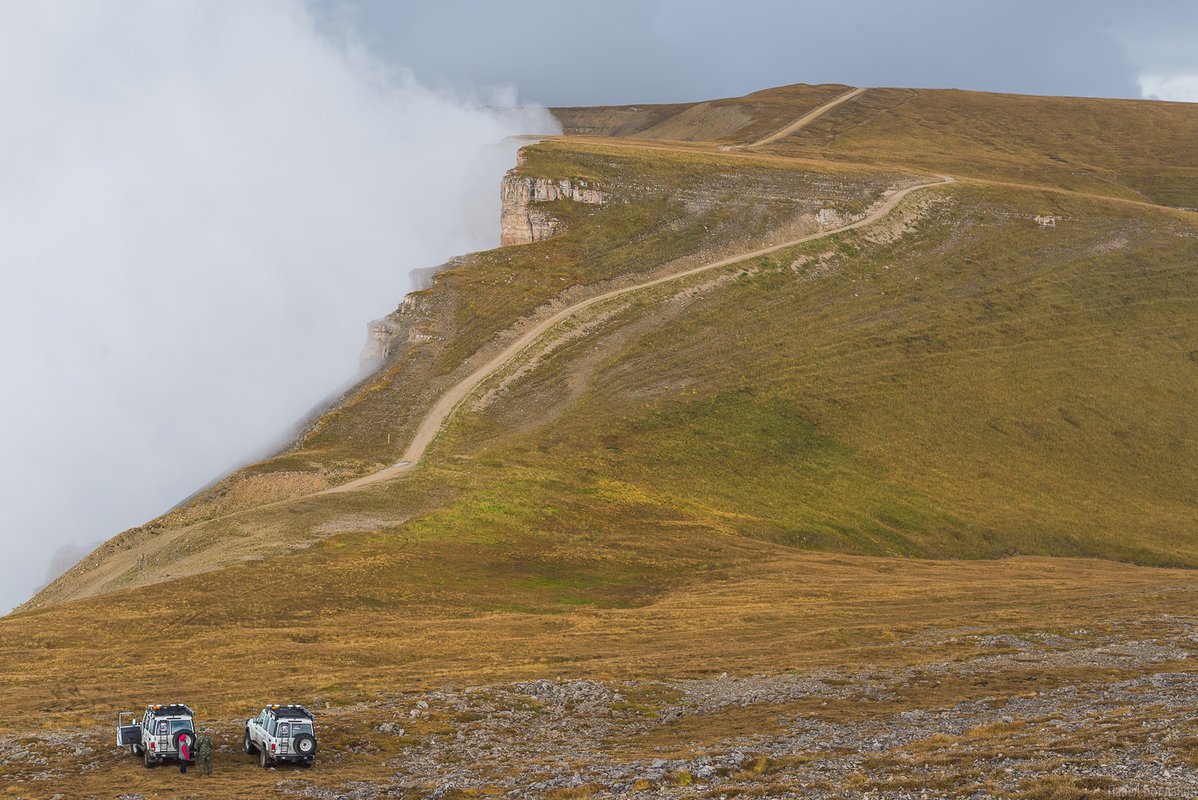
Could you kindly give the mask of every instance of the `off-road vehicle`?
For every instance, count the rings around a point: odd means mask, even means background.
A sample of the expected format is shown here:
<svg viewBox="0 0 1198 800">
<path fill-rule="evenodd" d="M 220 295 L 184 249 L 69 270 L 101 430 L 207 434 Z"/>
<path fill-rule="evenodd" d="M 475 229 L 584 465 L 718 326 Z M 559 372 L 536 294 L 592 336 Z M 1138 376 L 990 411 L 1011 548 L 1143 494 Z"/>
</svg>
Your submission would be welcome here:
<svg viewBox="0 0 1198 800">
<path fill-rule="evenodd" d="M 117 746 L 128 746 L 132 755 L 144 757 L 145 766 L 149 768 L 168 760 L 181 760 L 181 743 L 185 743 L 190 762 L 194 760 L 195 731 L 194 712 L 184 704 L 154 704 L 147 707 L 139 724 L 135 712 L 123 711 L 117 713 Z"/>
<path fill-rule="evenodd" d="M 254 718 L 247 720 L 243 748 L 247 754 L 257 755 L 260 765 L 266 767 L 281 761 L 296 762 L 306 767 L 312 765 L 317 749 L 317 742 L 314 729 L 314 716 L 301 705 L 268 705 Z"/>
</svg>

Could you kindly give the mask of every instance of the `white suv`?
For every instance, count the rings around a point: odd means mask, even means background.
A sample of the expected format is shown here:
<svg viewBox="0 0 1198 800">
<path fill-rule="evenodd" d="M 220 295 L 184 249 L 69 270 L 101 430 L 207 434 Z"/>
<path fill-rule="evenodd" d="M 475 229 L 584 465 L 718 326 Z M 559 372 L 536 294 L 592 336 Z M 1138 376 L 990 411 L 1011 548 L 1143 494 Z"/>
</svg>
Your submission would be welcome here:
<svg viewBox="0 0 1198 800">
<path fill-rule="evenodd" d="M 143 756 L 146 768 L 152 767 L 166 760 L 181 760 L 182 743 L 186 745 L 189 762 L 194 760 L 195 729 L 193 712 L 188 706 L 181 704 L 155 704 L 147 707 L 139 724 L 135 712 L 119 712 L 117 718 L 117 746 L 128 746 L 134 756 Z M 123 722 L 126 716 L 131 718 L 128 723 Z"/>
<path fill-rule="evenodd" d="M 312 765 L 317 749 L 317 742 L 314 730 L 314 716 L 300 705 L 276 705 L 266 706 L 256 717 L 247 720 L 243 748 L 247 754 L 258 755 L 260 766 L 267 767 L 281 761 L 296 762 L 306 767 Z"/>
</svg>

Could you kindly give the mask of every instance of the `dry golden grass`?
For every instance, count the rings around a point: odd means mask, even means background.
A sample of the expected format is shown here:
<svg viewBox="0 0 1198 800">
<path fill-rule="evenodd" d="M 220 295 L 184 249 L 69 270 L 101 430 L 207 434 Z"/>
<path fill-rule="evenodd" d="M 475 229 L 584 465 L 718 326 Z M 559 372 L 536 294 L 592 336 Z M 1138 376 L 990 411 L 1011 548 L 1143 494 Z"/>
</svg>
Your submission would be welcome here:
<svg viewBox="0 0 1198 800">
<path fill-rule="evenodd" d="M 845 92 L 849 87 L 838 84 L 810 85 L 798 84 L 759 91 L 745 96 L 697 103 L 558 108 L 552 110 L 567 134 L 657 140 L 734 143 L 741 144 L 752 142 L 783 127 L 798 117 Z"/>
<path fill-rule="evenodd" d="M 1169 206 L 1198 207 L 1198 157 L 1184 143 L 1198 138 L 1198 110 L 1193 103 L 1024 96 L 948 90 L 872 89 L 769 149 L 777 153 L 809 157 L 813 155 L 875 163 L 901 164 L 963 176 L 998 178 L 1142 200 Z"/>
<path fill-rule="evenodd" d="M 154 590 L 107 596 L 9 616 L 0 629 L 0 662 L 10 666 L 0 692 L 4 730 L 12 730 L 31 715 L 59 726 L 93 721 L 111 706 L 127 707 L 169 695 L 197 704 L 204 717 L 227 716 L 275 696 L 328 697 L 344 703 L 381 691 L 559 675 L 646 679 L 776 671 L 843 664 L 899 665 L 947 656 L 945 651 L 913 651 L 906 642 L 924 629 L 1059 630 L 1126 625 L 1193 603 L 1198 577 L 1189 571 L 1141 568 L 1101 561 L 1025 558 L 998 561 L 944 562 L 816 555 L 733 536 L 704 533 L 700 541 L 684 542 L 676 533 L 661 541 L 681 553 L 665 561 L 705 558 L 709 565 L 666 585 L 649 576 L 640 594 L 622 600 L 620 587 L 603 584 L 593 596 L 612 599 L 611 607 L 567 602 L 580 589 L 561 579 L 585 556 L 561 542 L 542 564 L 546 578 L 512 579 L 526 555 L 452 546 L 400 545 L 383 537 L 340 536 L 301 554 L 174 581 Z"/>
<path fill-rule="evenodd" d="M 41 600 L 83 597 L 0 619 L 0 734 L 79 730 L 100 749 L 82 778 L 51 777 L 36 792 L 81 797 L 181 789 L 196 797 L 270 796 L 278 779 L 302 776 L 328 788 L 391 774 L 420 737 L 452 732 L 452 720 L 434 715 L 411 723 L 408 736 L 378 737 L 374 702 L 406 690 L 559 676 L 642 681 L 619 710 L 643 718 L 668 701 L 653 681 L 827 668 L 888 670 L 975 657 L 977 634 L 1046 631 L 1093 638 L 1152 638 L 1198 601 L 1198 573 L 1063 556 L 1086 555 L 1171 566 L 1198 564 L 1195 510 L 1195 249 L 1191 218 L 1128 200 L 1187 204 L 1192 154 L 1166 145 L 1192 123 L 1190 110 L 1113 103 L 872 90 L 762 154 L 720 152 L 709 143 L 549 141 L 529 150 L 528 174 L 593 180 L 619 200 L 597 209 L 555 205 L 567 233 L 552 241 L 478 255 L 447 272 L 422 296 L 431 342 L 408 349 L 311 427 L 297 449 L 244 471 L 182 511 L 116 539 Z M 857 213 L 885 188 L 917 178 L 865 162 L 981 176 L 883 229 L 857 232 L 623 300 L 586 335 L 563 341 L 484 405 L 462 407 L 419 469 L 399 480 L 339 495 L 294 497 L 393 461 L 424 407 L 551 304 L 785 236 L 827 202 Z M 170 699 L 189 702 L 233 745 L 242 719 L 265 701 L 301 700 L 322 713 L 324 757 L 313 772 L 266 773 L 225 752 L 210 783 L 143 768 L 106 750 L 112 711 Z M 799 701 L 765 711 L 844 720 L 1142 674 L 1141 665 L 1101 673 L 1031 663 L 999 673 L 912 680 L 884 701 Z M 811 87 L 635 117 L 606 111 L 601 122 L 685 138 L 747 137 L 844 89 Z M 984 780 L 944 738 L 885 755 L 846 785 L 951 788 Z M 613 752 L 670 754 L 772 728 L 761 707 L 722 711 L 610 743 Z M 988 752 L 1015 748 L 1051 764 L 1081 745 L 1068 737 L 1040 742 L 1017 724 L 974 729 L 958 740 Z M 1040 777 L 1022 787 L 1023 797 L 1079 797 L 1108 787 Z M 759 757 L 745 778 L 782 788 L 788 762 Z M 1138 736 L 1135 714 L 1104 723 L 1103 736 Z M 921 784 L 902 764 L 938 769 L 942 785 Z M 1030 221 L 1043 212 L 1065 220 L 1050 232 Z M 588 797 L 599 789 L 588 784 L 558 796 Z M 1135 169 L 1118 171 L 1112 153 L 1130 157 Z M 1060 191 L 1112 194 L 1122 203 Z M 969 561 L 1016 552 L 1040 556 Z"/>
<path fill-rule="evenodd" d="M 144 770 L 134 759 L 107 749 L 109 710 L 174 698 L 194 703 L 202 721 L 215 722 L 220 742 L 236 745 L 239 720 L 267 700 L 300 698 L 321 713 L 323 757 L 314 771 L 263 772 L 238 753 L 220 753 L 216 781 L 186 780 L 191 797 L 224 797 L 231 791 L 268 794 L 277 780 L 296 776 L 330 786 L 392 774 L 390 762 L 424 735 L 452 730 L 438 716 L 411 722 L 406 737 L 381 737 L 372 729 L 380 720 L 368 705 L 346 714 L 353 705 L 407 690 L 557 676 L 641 680 L 774 673 L 818 667 L 880 670 L 978 656 L 977 636 L 985 633 L 1078 630 L 1099 642 L 1114 629 L 1124 636 L 1152 637 L 1155 619 L 1198 601 L 1198 576 L 1189 571 L 1142 568 L 1101 561 L 1021 558 L 999 561 L 937 562 L 807 554 L 738 537 L 706 535 L 703 542 L 671 542 L 679 551 L 699 550 L 721 565 L 658 592 L 653 599 L 605 608 L 564 604 L 552 581 L 525 581 L 519 590 L 475 555 L 478 569 L 467 573 L 442 550 L 411 545 L 401 555 L 376 538 L 341 537 L 301 555 L 171 582 L 160 595 L 106 597 L 8 617 L 0 629 L 0 663 L 9 665 L 0 692 L 1 732 L 14 733 L 36 719 L 40 731 L 82 728 L 101 747 L 98 756 L 76 760 L 96 771 L 38 784 L 38 792 L 83 797 L 184 785 L 176 772 Z M 808 703 L 779 707 L 776 712 L 842 721 L 981 698 L 1010 696 L 1122 674 L 1029 666 L 1025 670 L 914 683 L 888 701 Z M 761 707 L 723 711 L 610 744 L 615 755 L 664 757 L 769 728 Z M 629 701 L 651 710 L 660 700 L 650 687 Z M 336 552 L 344 568 L 319 568 Z M 943 748 L 935 747 L 926 757 L 943 764 Z M 407 596 L 378 591 L 407 585 Z M 286 567 L 288 580 L 273 580 Z M 991 729 L 974 737 L 1000 736 Z"/>
</svg>

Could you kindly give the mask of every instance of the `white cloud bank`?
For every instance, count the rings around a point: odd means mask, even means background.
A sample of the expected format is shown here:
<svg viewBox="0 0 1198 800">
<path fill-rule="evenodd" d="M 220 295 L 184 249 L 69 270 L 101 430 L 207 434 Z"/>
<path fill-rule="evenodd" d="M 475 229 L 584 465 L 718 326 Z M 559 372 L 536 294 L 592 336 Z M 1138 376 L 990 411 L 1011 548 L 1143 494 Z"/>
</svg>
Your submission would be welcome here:
<svg viewBox="0 0 1198 800">
<path fill-rule="evenodd" d="M 64 543 L 94 541 L 146 520 L 261 448 L 354 374 L 367 322 L 391 310 L 410 287 L 408 270 L 498 243 L 498 185 L 516 146 L 497 144 L 514 134 L 550 131 L 554 124 L 544 111 L 498 108 L 433 92 L 320 34 L 302 4 L 280 0 L 235 2 L 126 0 L 108 3 L 7 3 L 0 5 L 0 414 L 4 426 L 0 473 L 0 612 L 22 601 L 39 585 L 52 552 Z"/>
<path fill-rule="evenodd" d="M 1156 75 L 1157 74 L 1141 75 L 1139 81 L 1142 96 L 1147 99 L 1189 102 L 1198 102 L 1198 73 L 1188 74 Z"/>
</svg>

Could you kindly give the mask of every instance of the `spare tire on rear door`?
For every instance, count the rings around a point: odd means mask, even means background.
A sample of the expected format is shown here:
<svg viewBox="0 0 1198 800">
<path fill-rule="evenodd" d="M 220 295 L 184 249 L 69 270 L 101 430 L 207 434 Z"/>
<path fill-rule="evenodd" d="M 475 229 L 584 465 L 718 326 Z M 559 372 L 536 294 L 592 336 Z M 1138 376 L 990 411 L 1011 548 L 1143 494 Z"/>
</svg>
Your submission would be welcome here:
<svg viewBox="0 0 1198 800">
<path fill-rule="evenodd" d="M 295 736 L 293 740 L 293 752 L 305 758 L 310 758 L 315 755 L 317 748 L 317 743 L 315 738 L 312 734 L 306 733 L 300 733 Z"/>
</svg>

